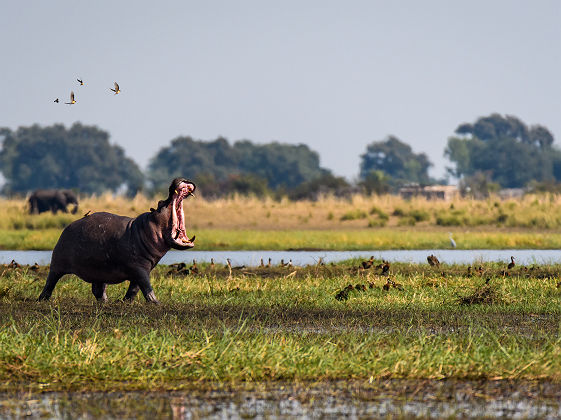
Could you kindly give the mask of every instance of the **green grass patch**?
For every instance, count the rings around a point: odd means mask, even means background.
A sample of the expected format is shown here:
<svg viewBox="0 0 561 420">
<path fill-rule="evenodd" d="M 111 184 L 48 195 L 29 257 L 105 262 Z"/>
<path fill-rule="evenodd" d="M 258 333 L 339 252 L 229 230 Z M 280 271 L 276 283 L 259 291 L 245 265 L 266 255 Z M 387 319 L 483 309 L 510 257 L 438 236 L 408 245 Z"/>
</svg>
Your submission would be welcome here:
<svg viewBox="0 0 561 420">
<path fill-rule="evenodd" d="M 561 381 L 561 292 L 558 287 L 561 266 L 518 267 L 505 273 L 505 263 L 482 264 L 477 272 L 464 266 L 442 264 L 437 268 L 424 264 L 391 264 L 388 277 L 400 287 L 383 288 L 389 279 L 377 269 L 362 270 L 358 261 L 315 267 L 255 268 L 230 273 L 225 267 L 200 264 L 199 275 L 168 274 L 169 267 L 157 266 L 151 280 L 162 305 L 147 304 L 140 296 L 132 305 L 120 302 L 128 284 L 109 285 L 107 304 L 97 304 L 88 284 L 71 275 L 60 280 L 50 302 L 35 302 L 45 280 L 47 268 L 34 272 L 27 267 L 16 269 L 3 268 L 0 292 L 0 390 L 127 390 L 182 389 L 201 382 L 247 383 L 269 381 L 361 380 L 402 378 L 411 379 L 511 379 Z M 335 299 L 341 289 L 349 290 L 346 300 Z"/>
<path fill-rule="evenodd" d="M 386 227 L 384 219 L 372 217 L 367 224 L 371 227 L 379 227 L 375 230 L 361 229 L 316 230 L 239 230 L 203 228 L 188 230 L 189 234 L 197 234 L 196 250 L 277 250 L 300 249 L 352 250 L 421 249 L 439 249 L 450 248 L 448 232 L 452 230 L 458 249 L 552 249 L 561 248 L 561 233 L 549 231 L 500 229 L 466 230 L 455 228 L 412 228 L 416 223 L 414 217 L 402 218 L 404 227 Z M 47 230 L 0 230 L 0 249 L 39 250 L 48 250 L 53 249 L 62 231 L 57 229 Z"/>
<path fill-rule="evenodd" d="M 358 209 L 355 209 L 348 211 L 343 214 L 340 219 L 342 221 L 354 220 L 367 218 L 367 214 L 365 211 Z"/>
</svg>

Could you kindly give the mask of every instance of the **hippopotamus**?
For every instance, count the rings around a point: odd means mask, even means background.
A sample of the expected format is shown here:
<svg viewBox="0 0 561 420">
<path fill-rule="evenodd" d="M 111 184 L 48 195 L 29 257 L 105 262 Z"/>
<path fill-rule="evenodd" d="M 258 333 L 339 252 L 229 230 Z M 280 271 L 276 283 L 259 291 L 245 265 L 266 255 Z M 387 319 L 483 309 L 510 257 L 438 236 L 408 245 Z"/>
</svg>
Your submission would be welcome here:
<svg viewBox="0 0 561 420">
<path fill-rule="evenodd" d="M 49 274 L 39 300 L 48 300 L 60 278 L 66 274 L 74 274 L 92 285 L 92 291 L 97 300 L 103 301 L 107 300 L 106 289 L 107 284 L 117 284 L 129 279 L 130 285 L 124 297 L 124 301 L 132 301 L 140 289 L 148 302 L 159 303 L 150 282 L 150 272 L 170 248 L 184 250 L 194 247 L 195 235 L 190 240 L 186 233 L 183 200 L 189 196 L 193 196 L 196 188 L 195 184 L 183 178 L 176 178 L 170 183 L 168 199 L 158 202 L 157 208 L 141 214 L 135 218 L 127 217 L 105 212 L 93 213 L 73 222 L 64 229 L 53 251 L 51 261 Z"/>
</svg>

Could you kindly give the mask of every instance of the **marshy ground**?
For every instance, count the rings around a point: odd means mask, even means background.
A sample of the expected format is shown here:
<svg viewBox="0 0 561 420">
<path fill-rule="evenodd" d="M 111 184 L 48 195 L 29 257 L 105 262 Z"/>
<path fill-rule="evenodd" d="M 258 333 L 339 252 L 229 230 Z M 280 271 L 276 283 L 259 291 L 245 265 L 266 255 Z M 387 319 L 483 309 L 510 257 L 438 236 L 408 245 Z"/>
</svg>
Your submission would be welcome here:
<svg viewBox="0 0 561 420">
<path fill-rule="evenodd" d="M 109 302 L 96 303 L 88 284 L 71 275 L 61 279 L 50 302 L 36 302 L 49 267 L 4 265 L 1 269 L 0 294 L 0 416 L 46 415 L 54 412 L 77 416 L 136 417 L 140 414 L 157 418 L 186 418 L 187 414 L 205 417 L 266 415 L 270 417 L 344 415 L 356 418 L 387 416 L 415 417 L 524 415 L 529 418 L 555 417 L 560 414 L 558 400 L 561 390 L 560 280 L 561 266 L 516 266 L 509 270 L 506 263 L 477 263 L 467 266 L 392 263 L 385 273 L 382 261 L 375 261 L 372 268 L 362 269 L 360 260 L 334 265 L 234 268 L 221 264 L 158 266 L 153 273 L 153 285 L 162 305 L 146 304 L 141 296 L 131 305 L 120 301 L 128 284 L 108 286 Z"/>
<path fill-rule="evenodd" d="M 174 390 L 205 382 L 230 382 L 410 379 L 494 379 L 559 381 L 561 372 L 559 316 L 561 312 L 560 266 L 506 268 L 506 264 L 480 264 L 468 266 L 392 264 L 384 275 L 381 268 L 361 269 L 357 260 L 343 264 L 308 267 L 274 267 L 230 269 L 226 266 L 199 265 L 196 273 L 159 265 L 153 274 L 153 285 L 162 305 L 148 305 L 140 297 L 132 304 L 121 303 L 127 284 L 108 286 L 109 303 L 96 303 L 88 284 L 70 275 L 60 282 L 50 302 L 35 302 L 46 276 L 46 267 L 3 267 L 0 289 L 0 390 Z"/>
</svg>

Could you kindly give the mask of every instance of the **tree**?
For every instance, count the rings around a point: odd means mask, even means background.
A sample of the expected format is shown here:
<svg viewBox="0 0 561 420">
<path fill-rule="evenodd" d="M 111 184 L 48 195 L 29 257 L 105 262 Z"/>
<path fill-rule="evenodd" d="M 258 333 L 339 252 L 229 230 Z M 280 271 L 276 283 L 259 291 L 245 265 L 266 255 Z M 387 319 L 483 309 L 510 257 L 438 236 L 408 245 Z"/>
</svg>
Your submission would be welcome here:
<svg viewBox="0 0 561 420">
<path fill-rule="evenodd" d="M 134 194 L 143 186 L 143 175 L 135 162 L 126 157 L 122 148 L 109 143 L 109 133 L 94 126 L 86 126 L 76 122 L 68 130 L 61 124 L 45 127 L 34 125 L 30 127 L 21 127 L 14 131 L 6 128 L 0 129 L 0 135 L 3 139 L 3 146 L 0 152 L 0 169 L 7 181 L 4 187 L 4 192 L 26 192 L 40 188 L 55 188 L 76 189 L 86 193 L 100 193 L 107 190 L 115 191 L 126 185 L 128 194 Z"/>
<path fill-rule="evenodd" d="M 369 195 L 374 194 L 379 195 L 389 193 L 391 189 L 391 181 L 390 177 L 380 170 L 372 170 L 361 180 L 359 184 L 363 189 L 365 193 Z"/>
<path fill-rule="evenodd" d="M 349 198 L 352 194 L 356 192 L 346 180 L 342 177 L 338 177 L 329 173 L 320 177 L 302 183 L 288 192 L 288 197 L 292 200 L 318 200 L 323 195 L 332 195 L 338 197 L 342 197 Z"/>
<path fill-rule="evenodd" d="M 203 182 L 207 182 L 211 179 L 218 183 L 223 183 L 230 177 L 234 176 L 251 175 L 255 177 L 251 180 L 243 177 L 239 179 L 254 185 L 259 191 L 254 181 L 258 179 L 264 179 L 268 188 L 275 189 L 282 188 L 291 189 L 304 182 L 309 181 L 329 173 L 329 171 L 320 167 L 318 154 L 310 149 L 305 145 L 295 145 L 283 144 L 276 142 L 260 145 L 255 144 L 247 140 L 239 141 L 231 145 L 223 138 L 219 138 L 213 141 L 205 141 L 195 140 L 190 137 L 179 137 L 171 141 L 169 146 L 161 148 L 151 160 L 149 166 L 149 178 L 155 190 L 165 188 L 171 178 L 178 176 L 184 176 L 189 178 L 199 185 L 199 177 Z M 239 185 L 241 189 L 241 184 L 233 183 L 232 186 Z M 215 188 L 211 187 L 214 196 Z"/>
<path fill-rule="evenodd" d="M 445 154 L 455 166 L 448 169 L 448 173 L 458 178 L 472 177 L 477 174 L 485 174 L 489 181 L 508 188 L 523 187 L 533 180 L 538 181 L 548 181 L 557 176 L 556 168 L 560 167 L 561 159 L 559 151 L 553 148 L 553 136 L 545 127 L 538 125 L 529 127 L 513 115 L 504 117 L 499 114 L 493 114 L 487 117 L 481 117 L 473 124 L 466 123 L 459 125 L 455 132 L 457 136 L 449 137 Z M 478 175 L 477 180 L 482 177 Z"/>
<path fill-rule="evenodd" d="M 379 171 L 391 178 L 394 185 L 413 182 L 413 183 L 426 184 L 430 183 L 430 179 L 428 173 L 428 169 L 432 164 L 424 153 L 415 154 L 409 145 L 403 142 L 394 136 L 389 136 L 383 141 L 371 142 L 367 147 L 366 153 L 361 155 L 360 176 L 361 180 L 365 181 L 373 171 Z"/>
</svg>

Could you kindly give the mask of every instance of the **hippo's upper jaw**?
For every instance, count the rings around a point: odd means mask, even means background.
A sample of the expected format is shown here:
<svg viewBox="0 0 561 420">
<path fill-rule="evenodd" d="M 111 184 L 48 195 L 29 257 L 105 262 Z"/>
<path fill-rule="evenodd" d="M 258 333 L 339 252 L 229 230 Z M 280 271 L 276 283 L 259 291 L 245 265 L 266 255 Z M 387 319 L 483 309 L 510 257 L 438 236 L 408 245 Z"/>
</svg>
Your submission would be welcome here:
<svg viewBox="0 0 561 420">
<path fill-rule="evenodd" d="M 183 199 L 193 194 L 196 188 L 194 184 L 184 179 L 175 179 L 170 188 L 171 201 L 170 206 L 171 219 L 170 246 L 175 249 L 186 249 L 194 247 L 195 235 L 190 240 L 186 233 L 184 212 L 183 207 Z"/>
</svg>

